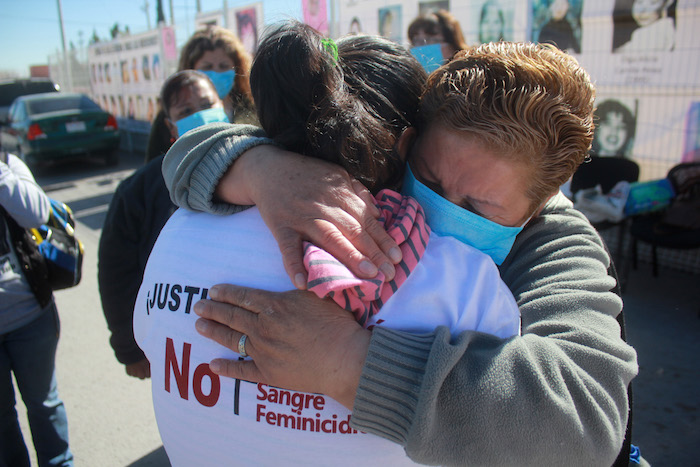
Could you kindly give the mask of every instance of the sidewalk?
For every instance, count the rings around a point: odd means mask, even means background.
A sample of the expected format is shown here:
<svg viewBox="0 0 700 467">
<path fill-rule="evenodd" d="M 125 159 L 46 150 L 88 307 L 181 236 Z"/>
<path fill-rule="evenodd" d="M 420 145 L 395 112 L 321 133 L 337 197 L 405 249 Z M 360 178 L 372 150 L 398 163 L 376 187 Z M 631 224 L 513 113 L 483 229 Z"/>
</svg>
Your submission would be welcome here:
<svg viewBox="0 0 700 467">
<path fill-rule="evenodd" d="M 700 276 L 661 268 L 657 278 L 652 277 L 651 264 L 641 263 L 638 270 L 629 270 L 626 290 L 623 295 L 628 341 L 638 350 L 639 374 L 633 383 L 634 410 L 632 443 L 639 446 L 645 459 L 653 465 L 666 466 L 699 465 L 696 449 L 700 442 L 700 424 L 698 420 L 700 405 L 700 365 L 697 360 L 700 355 Z"/>
</svg>

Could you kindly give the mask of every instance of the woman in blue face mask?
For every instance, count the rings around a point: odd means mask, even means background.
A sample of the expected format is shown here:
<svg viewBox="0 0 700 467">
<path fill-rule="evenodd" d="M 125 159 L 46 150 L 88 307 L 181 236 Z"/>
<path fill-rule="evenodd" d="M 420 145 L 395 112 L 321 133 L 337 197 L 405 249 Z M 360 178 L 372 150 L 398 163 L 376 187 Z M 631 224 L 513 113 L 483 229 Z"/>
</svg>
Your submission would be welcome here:
<svg viewBox="0 0 700 467">
<path fill-rule="evenodd" d="M 303 294 L 277 294 L 228 286 L 217 289 L 219 299 L 235 306 L 217 305 L 214 321 L 202 329 L 219 342 L 236 343 L 243 332 L 254 363 L 225 362 L 219 374 L 250 380 L 255 368 L 265 375 L 267 384 L 304 382 L 309 390 L 331 395 L 353 409 L 351 426 L 399 442 L 413 459 L 427 464 L 556 465 L 571 463 L 571 452 L 576 452 L 575 464 L 611 465 L 620 451 L 627 418 L 627 386 L 637 371 L 635 351 L 624 342 L 616 318 L 623 304 L 612 290 L 616 283 L 608 273 L 610 259 L 597 232 L 557 189 L 584 159 L 592 141 L 594 88 L 587 74 L 572 57 L 550 46 L 501 42 L 464 50 L 430 76 L 421 100 L 416 130 L 406 130 L 398 142 L 397 153 L 407 156 L 412 176 L 405 178 L 403 191 L 418 198 L 434 231 L 461 238 L 473 231 L 482 251 L 493 250 L 502 277 L 516 297 L 522 316 L 522 336 L 501 340 L 471 332 L 453 335 L 440 328 L 429 334 L 391 330 L 380 324 L 364 336 L 370 343 L 360 341 L 351 326 L 338 325 L 339 307 Z M 221 207 L 221 200 L 255 204 L 275 221 L 286 217 L 283 228 L 274 228 L 285 252 L 291 276 L 302 274 L 290 252 L 299 249 L 299 238 L 336 238 L 342 235 L 361 250 L 378 234 L 376 230 L 358 234 L 358 225 L 373 214 L 356 209 L 356 187 L 348 188 L 326 167 L 313 174 L 309 159 L 295 169 L 284 164 L 292 159 L 284 153 L 274 157 L 258 146 L 243 154 L 226 174 L 232 176 L 227 187 L 207 187 L 210 171 L 184 166 L 167 157 L 189 190 L 176 181 L 178 200 L 191 207 Z M 245 142 L 228 128 L 231 133 L 222 141 L 208 133 L 200 148 L 218 148 L 210 153 L 223 166 L 233 144 L 250 148 L 252 138 Z M 336 256 L 358 266 L 359 274 L 374 254 L 365 257 L 341 245 Z M 336 195 L 348 206 L 339 222 L 329 220 L 339 204 L 325 202 Z M 311 219 L 314 229 L 297 229 L 291 220 Z M 321 198 L 311 194 L 316 180 L 327 186 Z M 230 197 L 236 187 L 246 193 L 247 200 Z M 323 316 L 322 327 L 308 318 L 312 312 Z M 429 301 L 423 301 L 426 316 L 436 309 Z M 180 149 L 196 134 L 191 133 L 180 140 Z M 525 224 L 513 244 L 510 237 Z"/>
<path fill-rule="evenodd" d="M 189 130 L 213 122 L 226 122 L 230 121 L 214 84 L 205 74 L 192 70 L 185 70 L 172 75 L 164 84 L 161 94 L 161 100 L 166 117 L 165 122 L 174 141 Z"/>
<path fill-rule="evenodd" d="M 98 282 L 105 317 L 111 333 L 110 343 L 119 362 L 124 365 L 127 375 L 142 379 L 150 377 L 150 364 L 134 340 L 132 324 L 133 306 L 150 251 L 163 226 L 176 208 L 171 201 L 161 173 L 161 164 L 164 156 L 160 155 L 147 163 L 119 185 L 112 199 L 103 227 L 99 245 L 98 258 L 99 263 Z M 229 121 L 213 83 L 202 73 L 192 70 L 185 70 L 172 75 L 166 80 L 161 91 L 163 122 L 169 139 L 173 141 L 191 129 L 212 122 Z"/>
<path fill-rule="evenodd" d="M 454 16 L 444 9 L 419 16 L 412 21 L 407 31 L 412 53 L 429 73 L 433 71 L 452 58 L 457 51 L 467 48 L 467 44 L 462 32 L 460 24 Z"/>
<path fill-rule="evenodd" d="M 224 109 L 231 123 L 258 124 L 249 82 L 249 75 L 252 59 L 234 33 L 224 28 L 214 26 L 195 32 L 181 50 L 178 71 L 189 70 L 198 70 L 207 75 L 216 88 L 216 92 L 222 101 Z M 165 122 L 165 115 L 161 110 L 152 123 L 146 154 L 146 162 L 168 151 L 173 141 L 170 129 Z"/>
<path fill-rule="evenodd" d="M 232 123 L 249 123 L 253 124 L 257 122 L 249 81 L 249 75 L 251 63 L 251 57 L 234 33 L 224 28 L 213 26 L 195 33 L 180 51 L 179 70 L 194 69 L 202 72 L 208 76 L 215 86 L 219 97 L 223 100 L 225 109 Z"/>
<path fill-rule="evenodd" d="M 214 84 L 219 96 L 224 102 L 225 108 L 232 122 L 237 123 L 256 123 L 253 101 L 250 89 L 249 78 L 251 58 L 236 35 L 232 32 L 226 29 L 218 27 L 212 27 L 196 32 L 181 50 L 179 70 L 192 69 L 200 71 L 207 75 Z"/>
<path fill-rule="evenodd" d="M 357 281 L 327 254 L 308 246 L 310 284 L 318 284 L 317 294 L 346 302 L 360 325 L 429 331 L 441 323 L 455 331 L 469 329 L 506 338 L 518 333 L 520 322 L 516 304 L 493 263 L 484 255 L 451 237 L 432 235 L 425 226 L 420 206 L 396 192 L 383 189 L 400 181 L 404 162 L 392 148 L 405 128 L 413 125 L 426 73 L 404 48 L 381 37 L 353 36 L 334 41 L 323 38 L 305 23 L 287 22 L 269 30 L 261 43 L 251 70 L 251 84 L 261 126 L 269 137 L 286 148 L 340 165 L 376 194 L 388 225 L 401 222 L 393 229 L 405 258 L 391 281 Z M 255 339 L 239 336 L 236 354 L 199 336 L 195 330 L 198 308 L 191 309 L 185 300 L 169 304 L 169 312 L 157 311 L 152 288 L 170 285 L 170 299 L 185 290 L 193 301 L 201 296 L 189 292 L 223 281 L 275 290 L 289 290 L 294 287 L 284 272 L 279 251 L 258 210 L 251 209 L 228 217 L 177 211 L 163 229 L 149 257 L 134 309 L 134 336 L 153 367 L 153 393 L 155 413 L 165 449 L 174 465 L 271 464 L 279 462 L 319 465 L 404 465 L 410 461 L 400 446 L 376 437 L 352 432 L 349 427 L 350 411 L 331 398 L 297 391 L 290 399 L 314 402 L 313 407 L 284 407 L 266 387 L 216 376 L 206 365 L 214 357 L 254 356 Z M 193 397 L 173 397 L 169 368 L 172 362 L 169 345 L 178 353 L 187 345 L 187 365 L 195 370 Z M 232 125 L 210 125 L 188 133 L 179 141 L 207 132 L 236 127 Z M 197 393 L 203 369 L 212 388 L 206 401 Z M 282 385 L 280 391 L 304 390 L 303 385 Z M 293 423 L 271 424 L 270 414 Z M 181 143 L 177 141 L 166 158 L 178 153 Z M 426 314 L 426 304 L 434 309 Z"/>
</svg>

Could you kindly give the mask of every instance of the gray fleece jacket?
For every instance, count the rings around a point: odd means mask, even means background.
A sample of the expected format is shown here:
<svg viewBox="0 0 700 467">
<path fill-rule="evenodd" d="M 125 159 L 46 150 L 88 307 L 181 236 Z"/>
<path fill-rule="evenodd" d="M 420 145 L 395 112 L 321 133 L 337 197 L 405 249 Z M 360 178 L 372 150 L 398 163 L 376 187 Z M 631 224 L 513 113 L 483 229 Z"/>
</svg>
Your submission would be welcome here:
<svg viewBox="0 0 700 467">
<path fill-rule="evenodd" d="M 418 463 L 448 465 L 563 465 L 604 466 L 613 464 L 623 440 L 627 419 L 627 387 L 638 371 L 635 350 L 623 341 L 616 318 L 623 306 L 619 297 L 611 291 L 616 281 L 606 273 L 611 261 L 597 232 L 563 195 L 559 194 L 520 233 L 509 255 L 500 268 L 502 277 L 513 293 L 522 314 L 522 335 L 508 339 L 468 331 L 452 337 L 444 327 L 422 336 L 375 326 L 353 409 L 352 422 L 354 428 L 390 439 L 404 446 L 407 455 Z M 164 160 L 163 173 L 175 205 L 227 215 L 243 208 L 212 202 L 212 194 L 220 177 L 237 156 L 257 144 L 273 144 L 259 128 L 220 124 L 205 127 L 179 138 Z"/>
</svg>

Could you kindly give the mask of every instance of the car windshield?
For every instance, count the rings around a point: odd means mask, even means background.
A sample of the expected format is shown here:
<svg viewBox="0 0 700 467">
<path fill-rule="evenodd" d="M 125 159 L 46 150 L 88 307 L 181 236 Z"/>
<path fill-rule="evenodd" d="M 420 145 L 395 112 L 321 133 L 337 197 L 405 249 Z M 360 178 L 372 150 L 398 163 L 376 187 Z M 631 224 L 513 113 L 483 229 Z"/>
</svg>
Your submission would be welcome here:
<svg viewBox="0 0 700 467">
<path fill-rule="evenodd" d="M 100 108 L 96 103 L 86 96 L 82 95 L 76 96 L 68 96 L 54 97 L 42 99 L 32 99 L 27 102 L 28 113 L 32 115 L 52 112 L 70 110 L 99 110 Z"/>
</svg>

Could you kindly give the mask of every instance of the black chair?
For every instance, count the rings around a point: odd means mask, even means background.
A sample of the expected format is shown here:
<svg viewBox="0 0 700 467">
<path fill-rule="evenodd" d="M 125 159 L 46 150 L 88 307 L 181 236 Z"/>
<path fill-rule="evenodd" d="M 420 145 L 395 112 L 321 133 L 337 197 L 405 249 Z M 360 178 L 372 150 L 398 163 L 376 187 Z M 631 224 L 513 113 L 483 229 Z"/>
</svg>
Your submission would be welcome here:
<svg viewBox="0 0 700 467">
<path fill-rule="evenodd" d="M 651 244 L 652 252 L 652 269 L 654 277 L 658 277 L 657 247 L 676 249 L 689 249 L 700 248 L 700 162 L 680 163 L 669 171 L 667 177 L 670 181 L 676 195 L 669 206 L 663 211 L 635 217 L 630 225 L 632 265 L 637 269 L 637 250 L 638 240 Z"/>
<path fill-rule="evenodd" d="M 620 181 L 637 182 L 639 177 L 639 167 L 637 163 L 630 159 L 619 157 L 602 157 L 591 155 L 589 160 L 582 163 L 572 177 L 571 186 L 572 194 L 582 189 L 595 187 L 597 185 L 601 185 L 603 193 L 607 193 Z"/>
<path fill-rule="evenodd" d="M 600 157 L 592 155 L 589 160 L 581 164 L 573 176 L 571 182 L 571 192 L 574 194 L 582 189 L 591 188 L 600 185 L 604 194 L 608 194 L 616 184 L 621 181 L 634 182 L 638 181 L 640 169 L 637 163 L 633 160 L 620 157 Z M 606 221 L 591 223 L 599 231 L 614 228 L 618 228 L 618 245 L 615 258 L 618 269 L 622 270 L 623 248 L 629 219 L 625 218 L 618 222 Z"/>
</svg>

